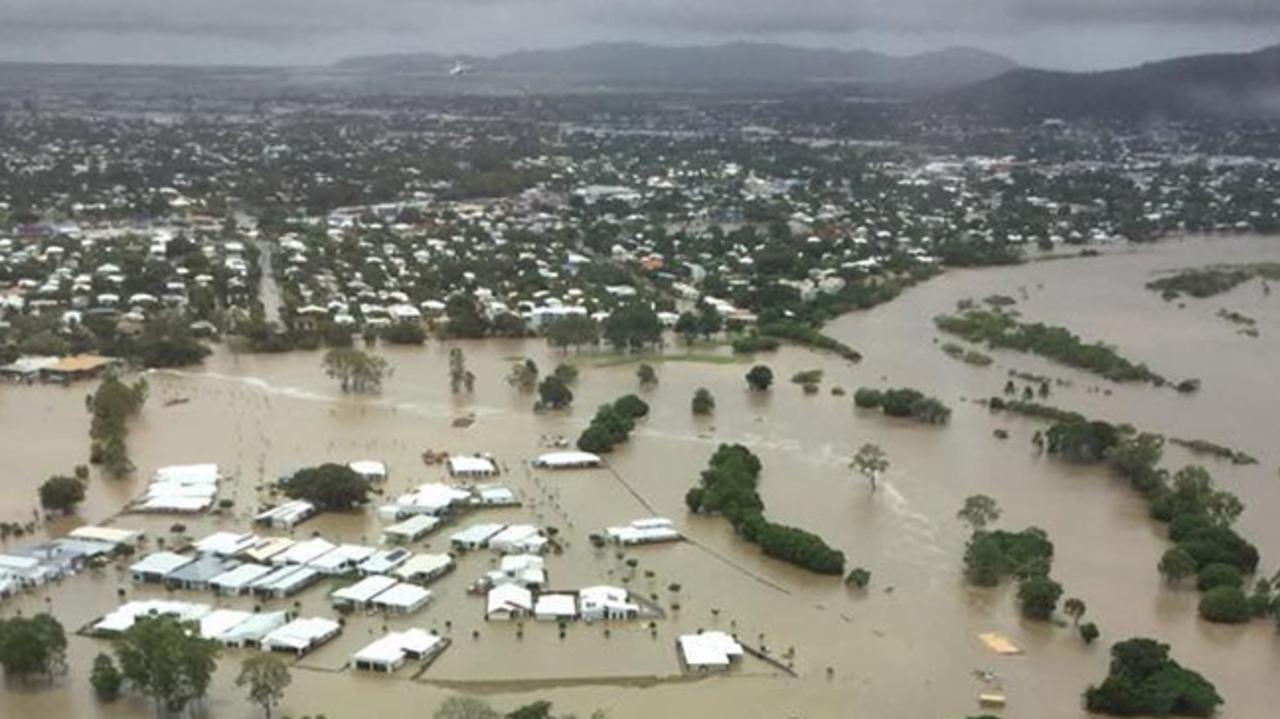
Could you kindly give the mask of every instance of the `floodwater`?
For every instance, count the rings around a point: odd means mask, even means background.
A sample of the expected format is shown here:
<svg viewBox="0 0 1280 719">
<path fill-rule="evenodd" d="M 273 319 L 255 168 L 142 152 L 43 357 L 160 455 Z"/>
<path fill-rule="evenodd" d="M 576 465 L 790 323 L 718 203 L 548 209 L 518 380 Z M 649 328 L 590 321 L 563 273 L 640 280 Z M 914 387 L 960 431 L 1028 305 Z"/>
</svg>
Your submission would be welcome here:
<svg viewBox="0 0 1280 719">
<path fill-rule="evenodd" d="M 503 479 L 525 499 L 522 509 L 481 510 L 460 522 L 530 520 L 559 528 L 568 549 L 548 559 L 552 587 L 618 583 L 659 599 L 669 613 L 656 624 L 570 625 L 562 639 L 553 624 L 486 624 L 481 600 L 464 589 L 493 562 L 488 551 L 464 556 L 455 572 L 436 583 L 433 604 L 407 618 L 351 617 L 342 637 L 300 661 L 282 711 L 288 714 L 423 716 L 452 691 L 479 692 L 503 709 L 545 697 L 563 711 L 606 710 L 612 717 L 707 716 L 924 718 L 978 714 L 976 669 L 997 673 L 1009 700 L 1005 718 L 1081 718 L 1080 693 L 1106 673 L 1108 643 L 1139 635 L 1170 642 L 1175 658 L 1209 676 L 1227 700 L 1222 717 L 1270 717 L 1280 700 L 1280 637 L 1269 623 L 1224 628 L 1197 620 L 1195 591 L 1166 589 L 1154 568 L 1167 544 L 1137 497 L 1102 470 L 1069 466 L 1036 454 L 1028 441 L 1040 422 L 992 414 L 965 400 L 999 394 L 1010 367 L 1065 379 L 1051 403 L 1176 436 L 1217 440 L 1259 457 L 1256 467 L 1200 459 L 1248 505 L 1238 528 L 1258 545 L 1268 574 L 1280 553 L 1280 485 L 1279 408 L 1280 298 L 1265 297 L 1258 282 L 1181 308 L 1142 288 L 1153 272 L 1214 263 L 1280 259 L 1280 239 L 1199 237 L 1092 258 L 947 273 L 879 308 L 842 317 L 828 330 L 866 355 L 859 366 L 798 348 L 763 357 L 780 380 L 766 396 L 746 392 L 741 363 L 669 362 L 658 364 L 661 386 L 644 393 L 654 410 L 603 470 L 556 473 L 527 471 L 545 436 L 577 436 L 597 405 L 637 389 L 634 367 L 607 355 L 550 353 L 541 341 L 460 343 L 478 380 L 474 396 L 449 395 L 446 344 L 381 349 L 397 370 L 378 397 L 343 396 L 320 369 L 320 353 L 243 357 L 219 351 L 197 372 L 150 372 L 151 397 L 128 437 L 138 479 L 116 481 L 95 475 L 80 517 L 97 522 L 115 515 L 157 465 L 216 461 L 230 477 L 221 495 L 236 502 L 230 517 L 120 517 L 115 523 L 167 537 L 176 521 L 195 537 L 214 529 L 247 527 L 264 483 L 286 468 L 372 457 L 389 463 L 388 495 L 445 474 L 418 459 L 423 449 L 494 453 L 508 470 Z M 966 366 L 940 352 L 930 318 L 962 300 L 998 293 L 1015 296 L 1025 317 L 1071 327 L 1087 338 L 1105 340 L 1171 378 L 1199 377 L 1204 389 L 1190 396 L 1148 386 L 1114 385 L 1027 355 L 999 352 L 991 368 Z M 689 516 L 682 499 L 718 442 L 745 442 L 765 463 L 761 484 L 770 518 L 815 530 L 874 575 L 865 594 L 763 557 L 715 518 Z M 1053 575 L 1086 604 L 1104 639 L 1086 648 L 1070 627 L 1020 620 L 1011 588 L 968 589 L 959 575 L 966 530 L 954 516 L 965 496 L 979 491 L 998 499 L 1005 527 L 1043 526 L 1057 546 Z M 0 519 L 29 521 L 40 481 L 86 460 L 88 423 L 82 386 L 0 388 L 0 456 L 5 457 Z M 120 717 L 150 714 L 150 705 L 134 698 L 98 705 L 87 683 L 89 663 L 106 643 L 72 637 L 69 675 L 48 686 L 8 682 L 0 692 L 0 717 Z M 121 567 L 83 574 L 0 606 L 0 613 L 49 608 L 73 629 L 129 598 L 164 592 L 133 587 Z M 453 646 L 417 680 L 408 666 L 391 678 L 343 670 L 350 655 L 384 627 L 432 627 L 453 638 Z M 795 678 L 752 656 L 725 676 L 682 677 L 673 645 L 676 635 L 700 628 L 726 628 L 794 666 Z M 831 386 L 910 385 L 939 396 L 955 410 L 946 428 L 916 426 L 858 411 Z M 509 363 L 528 354 L 546 371 L 566 358 L 581 369 L 572 412 L 534 416 L 531 399 L 505 384 Z M 675 518 L 692 542 L 627 550 L 637 568 L 585 541 L 589 532 L 654 513 Z M 300 526 L 295 535 L 375 542 L 380 524 L 371 511 L 325 516 Z M 227 652 L 210 697 L 196 714 L 235 718 L 259 715 L 232 684 L 240 652 Z M 884 446 L 893 466 L 876 494 L 848 468 L 849 457 L 865 441 Z M 274 606 L 330 616 L 324 584 Z M 1260 338 L 1246 338 L 1214 313 L 1222 306 L 1257 318 Z M 1021 656 L 994 656 L 975 636 L 1000 631 L 1026 650 Z M 787 378 L 809 367 L 826 370 L 822 393 L 807 396 Z M 703 385 L 718 401 L 713 419 L 692 418 L 688 400 Z M 1171 446 L 1165 464 L 1176 467 L 1194 460 Z M 448 527 L 418 545 L 443 550 Z M 38 531 L 58 535 L 77 520 L 60 520 Z M 455 429 L 452 418 L 474 413 L 475 425 Z M 191 601 L 213 602 L 209 593 L 178 593 Z"/>
</svg>

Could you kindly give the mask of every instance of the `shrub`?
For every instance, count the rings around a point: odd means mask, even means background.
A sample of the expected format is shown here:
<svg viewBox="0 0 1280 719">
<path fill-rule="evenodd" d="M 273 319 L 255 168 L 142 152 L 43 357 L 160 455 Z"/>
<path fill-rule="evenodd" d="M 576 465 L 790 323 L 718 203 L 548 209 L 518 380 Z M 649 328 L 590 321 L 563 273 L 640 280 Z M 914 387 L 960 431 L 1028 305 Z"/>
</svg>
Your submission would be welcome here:
<svg viewBox="0 0 1280 719">
<path fill-rule="evenodd" d="M 1201 568 L 1197 575 L 1197 590 L 1206 591 L 1225 586 L 1229 587 L 1242 588 L 1244 580 L 1238 569 L 1230 564 L 1218 563 L 1212 563 Z"/>
<path fill-rule="evenodd" d="M 1239 587 L 1233 586 L 1219 586 L 1205 592 L 1201 597 L 1199 605 L 1199 614 L 1207 621 L 1218 623 L 1241 623 L 1249 621 L 1252 617 L 1251 605 L 1247 597 Z"/>
</svg>

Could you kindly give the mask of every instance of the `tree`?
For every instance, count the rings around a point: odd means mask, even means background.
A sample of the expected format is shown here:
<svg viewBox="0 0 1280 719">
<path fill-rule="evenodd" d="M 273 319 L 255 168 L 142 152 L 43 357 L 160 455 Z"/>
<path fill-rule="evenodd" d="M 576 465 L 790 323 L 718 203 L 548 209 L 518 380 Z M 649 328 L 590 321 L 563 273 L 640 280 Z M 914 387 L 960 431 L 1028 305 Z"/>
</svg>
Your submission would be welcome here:
<svg viewBox="0 0 1280 719">
<path fill-rule="evenodd" d="M 101 653 L 95 657 L 90 677 L 90 682 L 96 695 L 100 700 L 109 702 L 119 698 L 123 685 L 123 677 L 109 654 Z"/>
<path fill-rule="evenodd" d="M 709 339 L 720 331 L 724 325 L 724 321 L 722 316 L 715 306 L 708 304 L 703 304 L 700 308 L 697 320 L 697 332 L 705 339 Z"/>
<path fill-rule="evenodd" d="M 455 347 L 449 351 L 450 382 L 451 392 L 458 395 L 464 388 L 467 393 L 473 393 L 476 376 L 467 369 L 463 350 Z"/>
<path fill-rule="evenodd" d="M 0 665 L 8 676 L 23 677 L 38 674 L 50 677 L 65 670 L 67 642 L 64 629 L 59 621 L 49 613 L 42 613 L 29 617 L 17 616 L 7 619 L 0 619 Z"/>
<path fill-rule="evenodd" d="M 553 374 L 543 379 L 538 386 L 539 398 L 539 406 L 551 409 L 561 409 L 569 406 L 573 400 L 573 394 L 563 379 Z"/>
<path fill-rule="evenodd" d="M 654 310 L 647 305 L 639 302 L 633 302 L 613 311 L 605 322 L 603 334 L 606 341 L 616 349 L 636 351 L 659 344 L 661 340 L 662 326 Z"/>
<path fill-rule="evenodd" d="M 1100 632 L 1097 626 L 1094 622 L 1088 622 L 1082 625 L 1079 625 L 1078 630 L 1082 640 L 1087 644 L 1091 644 L 1100 637 Z"/>
<path fill-rule="evenodd" d="M 1072 618 L 1075 625 L 1079 625 L 1079 621 L 1085 614 L 1087 609 L 1084 601 L 1078 598 L 1073 597 L 1067 599 L 1063 604 L 1063 608 L 1065 613 Z"/>
<path fill-rule="evenodd" d="M 649 405 L 640 398 L 634 394 L 628 394 L 620 398 L 613 403 L 614 410 L 631 419 L 639 419 L 648 415 L 650 410 Z"/>
<path fill-rule="evenodd" d="M 419 321 L 401 321 L 386 327 L 381 334 L 383 339 L 393 344 L 406 345 L 423 345 L 428 337 L 426 331 Z"/>
<path fill-rule="evenodd" d="M 680 314 L 674 327 L 674 330 L 686 343 L 691 344 L 701 333 L 698 315 L 690 310 Z"/>
<path fill-rule="evenodd" d="M 445 312 L 448 319 L 448 334 L 454 337 L 475 339 L 485 337 L 489 330 L 489 322 L 484 316 L 474 298 L 463 294 L 455 294 L 447 299 Z"/>
<path fill-rule="evenodd" d="M 472 697 L 458 696 L 452 696 L 445 700 L 433 714 L 433 719 L 502 719 L 501 715 L 484 701 Z"/>
<path fill-rule="evenodd" d="M 983 530 L 989 524 L 998 520 L 1001 514 L 997 501 L 986 495 L 979 494 L 967 497 L 961 509 L 957 513 L 957 517 L 970 526 L 971 530 L 975 532 Z"/>
<path fill-rule="evenodd" d="M 575 314 L 566 316 L 550 322 L 543 330 L 549 344 L 558 349 L 565 349 L 571 346 L 577 349 L 584 345 L 596 345 L 600 338 L 600 327 L 596 322 L 585 314 L 579 315 Z"/>
<path fill-rule="evenodd" d="M 1136 638 L 1114 644 L 1111 649 L 1112 659 L 1108 675 L 1100 685 L 1090 686 L 1084 694 L 1085 707 L 1089 712 L 1122 716 L 1149 715 L 1157 716 L 1173 714 L 1182 716 L 1209 717 L 1223 701 L 1213 685 L 1198 673 L 1184 668 L 1169 657 L 1169 646 L 1151 639 Z"/>
<path fill-rule="evenodd" d="M 1202 594 L 1200 600 L 1198 609 L 1201 617 L 1208 621 L 1218 623 L 1241 623 L 1249 621 L 1254 616 L 1249 600 L 1240 587 L 1236 586 L 1225 585 L 1212 588 Z"/>
<path fill-rule="evenodd" d="M 705 388 L 700 388 L 695 391 L 691 404 L 693 414 L 698 415 L 708 415 L 714 413 L 715 403 L 713 395 Z"/>
<path fill-rule="evenodd" d="M 522 362 L 516 362 L 512 367 L 507 379 L 509 385 L 519 388 L 522 392 L 531 392 L 536 388 L 539 376 L 539 369 L 533 359 L 527 358 Z"/>
<path fill-rule="evenodd" d="M 553 370 L 553 375 L 558 378 L 567 385 L 571 385 L 575 383 L 579 376 L 579 370 L 575 365 L 567 363 L 559 363 Z"/>
<path fill-rule="evenodd" d="M 1018 597 L 1022 614 L 1027 618 L 1039 620 L 1048 620 L 1052 615 L 1057 605 L 1058 600 L 1063 592 L 1061 585 L 1045 576 L 1033 576 L 1020 583 Z"/>
<path fill-rule="evenodd" d="M 54 476 L 45 481 L 39 488 L 39 497 L 41 505 L 44 509 L 68 513 L 74 511 L 75 507 L 85 499 L 86 490 L 84 482 L 76 477 L 68 476 Z"/>
<path fill-rule="evenodd" d="M 876 491 L 878 477 L 888 469 L 889 461 L 886 453 L 877 445 L 868 442 L 862 446 L 852 460 L 851 466 L 868 479 L 872 492 Z"/>
<path fill-rule="evenodd" d="M 392 375 L 392 370 L 386 360 L 356 348 L 333 348 L 324 355 L 323 366 L 328 377 L 339 380 L 343 392 L 353 391 L 358 393 L 375 392 L 381 388 L 383 380 Z"/>
<path fill-rule="evenodd" d="M 202 638 L 198 632 L 170 617 L 141 617 L 121 637 L 116 646 L 116 653 L 124 678 L 135 688 L 153 700 L 161 713 L 182 711 L 190 702 L 203 698 L 208 690 L 221 649 L 218 641 Z"/>
<path fill-rule="evenodd" d="M 773 382 L 773 372 L 768 366 L 762 365 L 756 365 L 747 373 L 746 378 L 748 384 L 751 389 L 755 391 L 767 391 Z"/>
<path fill-rule="evenodd" d="M 1183 547 L 1173 547 L 1165 551 L 1158 565 L 1158 570 L 1170 585 L 1175 585 L 1195 574 L 1198 566 L 1196 561 Z"/>
<path fill-rule="evenodd" d="M 658 376 L 653 366 L 646 363 L 641 363 L 637 369 L 637 377 L 641 386 L 647 388 L 657 386 L 659 382 Z"/>
<path fill-rule="evenodd" d="M 275 655 L 270 653 L 258 653 L 244 660 L 235 682 L 237 687 L 249 686 L 249 699 L 263 708 L 266 718 L 270 719 L 273 708 L 282 700 L 285 690 L 291 682 L 291 676 L 287 664 Z"/>
<path fill-rule="evenodd" d="M 1226 586 L 1240 588 L 1244 585 L 1244 578 L 1238 568 L 1233 565 L 1219 562 L 1214 562 L 1204 566 L 1197 572 L 1197 589 L 1203 592 L 1219 587 Z"/>
<path fill-rule="evenodd" d="M 332 463 L 327 463 L 318 466 L 299 470 L 289 477 L 281 481 L 281 488 L 289 498 L 310 500 L 320 511 L 337 510 L 345 510 L 367 503 L 370 486 L 367 480 L 348 466 Z"/>
</svg>

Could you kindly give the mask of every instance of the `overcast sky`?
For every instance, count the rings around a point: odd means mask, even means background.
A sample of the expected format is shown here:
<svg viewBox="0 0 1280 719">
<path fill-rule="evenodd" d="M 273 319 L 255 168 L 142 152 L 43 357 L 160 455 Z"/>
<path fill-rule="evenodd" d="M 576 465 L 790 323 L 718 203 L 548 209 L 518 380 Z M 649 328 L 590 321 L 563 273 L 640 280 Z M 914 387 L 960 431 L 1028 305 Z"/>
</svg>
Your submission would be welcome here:
<svg viewBox="0 0 1280 719">
<path fill-rule="evenodd" d="M 415 51 L 491 54 L 522 48 L 559 47 L 597 41 L 633 40 L 669 44 L 695 44 L 743 40 L 784 42 L 818 47 L 863 48 L 901 54 L 965 44 L 1004 53 L 1027 65 L 1081 69 L 1103 68 L 1190 53 L 1249 50 L 1280 41 L 1280 0 L 0 0 L 0 60 L 26 61 L 295 64 L 327 63 L 355 54 Z"/>
</svg>

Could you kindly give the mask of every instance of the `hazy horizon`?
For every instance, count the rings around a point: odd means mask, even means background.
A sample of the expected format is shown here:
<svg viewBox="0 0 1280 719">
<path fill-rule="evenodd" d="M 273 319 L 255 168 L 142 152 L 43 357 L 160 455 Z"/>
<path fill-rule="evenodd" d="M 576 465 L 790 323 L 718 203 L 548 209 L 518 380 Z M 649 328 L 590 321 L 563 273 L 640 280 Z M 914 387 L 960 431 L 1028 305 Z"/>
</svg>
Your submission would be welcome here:
<svg viewBox="0 0 1280 719">
<path fill-rule="evenodd" d="M 637 42 L 670 46 L 711 45 L 742 41 L 907 55 L 953 47 L 971 47 L 1005 55 L 1025 66 L 1072 70 L 1107 69 L 1191 54 L 1252 51 L 1280 40 L 1280 3 L 1263 0 L 974 0 L 960 5 L 950 0 L 901 0 L 890 7 L 873 0 L 807 0 L 783 5 L 765 0 L 479 0 L 227 0 L 210 6 L 159 0 L 0 0 L 0 61 L 129 64 L 316 66 L 358 55 L 420 52 L 490 56 L 521 49 L 554 49 L 601 42 Z"/>
</svg>

